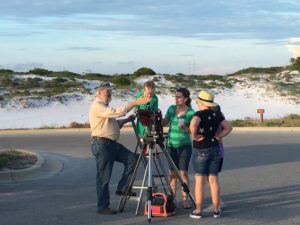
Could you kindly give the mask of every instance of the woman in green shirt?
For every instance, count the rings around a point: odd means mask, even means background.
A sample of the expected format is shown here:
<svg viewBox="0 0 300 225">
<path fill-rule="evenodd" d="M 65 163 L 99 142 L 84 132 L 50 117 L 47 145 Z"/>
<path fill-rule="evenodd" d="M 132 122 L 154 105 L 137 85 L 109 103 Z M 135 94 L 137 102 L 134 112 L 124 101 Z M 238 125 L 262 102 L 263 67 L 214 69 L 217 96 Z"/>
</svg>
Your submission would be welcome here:
<svg viewBox="0 0 300 225">
<path fill-rule="evenodd" d="M 189 129 L 190 122 L 194 114 L 194 110 L 191 108 L 191 104 L 190 93 L 187 88 L 180 88 L 176 90 L 175 99 L 176 105 L 171 105 L 168 109 L 164 119 L 164 124 L 169 124 L 169 128 L 167 144 L 167 148 L 170 155 L 175 164 L 180 172 L 181 177 L 186 184 L 189 185 L 188 169 L 191 156 L 192 152 L 192 146 Z M 176 175 L 174 171 L 170 170 L 170 183 L 173 194 L 176 195 L 177 183 L 177 179 Z M 187 201 L 187 195 L 184 191 L 182 194 L 183 208 L 187 209 L 191 208 Z"/>
</svg>

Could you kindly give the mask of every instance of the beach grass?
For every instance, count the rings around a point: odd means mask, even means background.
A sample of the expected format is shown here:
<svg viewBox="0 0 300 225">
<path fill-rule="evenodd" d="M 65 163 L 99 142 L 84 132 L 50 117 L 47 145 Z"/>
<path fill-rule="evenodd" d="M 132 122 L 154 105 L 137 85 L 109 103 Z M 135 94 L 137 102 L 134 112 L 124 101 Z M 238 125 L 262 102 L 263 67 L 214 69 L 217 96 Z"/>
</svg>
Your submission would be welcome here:
<svg viewBox="0 0 300 225">
<path fill-rule="evenodd" d="M 247 119 L 239 119 L 230 121 L 233 127 L 300 127 L 300 115 L 296 114 L 291 114 L 281 118 L 267 119 L 265 119 L 262 121 L 259 119 L 245 118 Z"/>
</svg>

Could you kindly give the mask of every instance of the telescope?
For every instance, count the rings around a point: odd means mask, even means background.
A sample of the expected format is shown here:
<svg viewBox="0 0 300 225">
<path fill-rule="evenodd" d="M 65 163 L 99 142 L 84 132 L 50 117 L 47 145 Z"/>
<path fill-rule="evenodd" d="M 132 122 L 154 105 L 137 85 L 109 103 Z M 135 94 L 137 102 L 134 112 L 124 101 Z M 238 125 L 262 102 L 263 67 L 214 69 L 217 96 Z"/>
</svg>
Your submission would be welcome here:
<svg viewBox="0 0 300 225">
<path fill-rule="evenodd" d="M 153 111 L 149 109 L 140 109 L 135 112 L 137 117 L 145 128 L 146 128 L 145 138 L 147 140 L 155 138 L 156 142 L 161 143 L 164 141 L 163 127 L 162 122 L 162 114 L 161 110 Z"/>
</svg>

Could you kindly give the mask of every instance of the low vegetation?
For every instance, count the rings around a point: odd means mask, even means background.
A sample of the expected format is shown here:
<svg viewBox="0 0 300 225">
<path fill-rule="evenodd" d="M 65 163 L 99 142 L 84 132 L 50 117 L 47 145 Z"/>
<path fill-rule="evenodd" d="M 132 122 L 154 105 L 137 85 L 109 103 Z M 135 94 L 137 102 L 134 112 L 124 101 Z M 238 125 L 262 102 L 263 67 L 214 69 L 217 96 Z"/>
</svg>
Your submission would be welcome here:
<svg viewBox="0 0 300 225">
<path fill-rule="evenodd" d="M 233 76 L 245 74 L 275 74 L 280 72 L 284 70 L 284 67 L 276 67 L 262 68 L 252 67 L 248 67 L 250 68 L 243 69 L 238 71 L 231 74 L 228 74 L 228 76 Z"/>
<path fill-rule="evenodd" d="M 233 127 L 300 127 L 300 115 L 296 114 L 291 114 L 282 118 L 271 119 L 267 119 L 262 122 L 261 124 L 261 120 L 248 118 L 243 119 L 231 120 L 230 123 L 231 123 Z M 63 128 L 88 128 L 90 127 L 88 123 L 84 123 L 72 122 L 69 126 L 65 127 L 60 127 Z"/>
<path fill-rule="evenodd" d="M 27 168 L 31 166 L 37 161 L 37 157 L 35 155 L 12 149 L 8 149 L 0 152 L 0 170 L 5 169 L 3 168 L 14 169 L 22 169 Z"/>
<path fill-rule="evenodd" d="M 237 119 L 239 120 L 234 120 L 230 121 L 232 125 L 232 126 L 237 127 L 300 127 L 300 115 L 295 114 L 291 114 L 282 118 L 270 119 L 264 119 L 262 124 L 261 120 L 248 118 L 243 120 Z"/>
<path fill-rule="evenodd" d="M 54 101 L 63 103 L 72 98 L 77 101 L 80 94 L 88 95 L 94 93 L 95 86 L 93 81 L 111 82 L 115 89 L 121 90 L 121 95 L 132 90 L 136 90 L 141 88 L 140 84 L 133 81 L 141 76 L 151 76 L 157 84 L 156 94 L 167 94 L 174 91 L 179 87 L 187 87 L 191 89 L 198 90 L 205 89 L 217 91 L 229 89 L 239 85 L 248 88 L 252 86 L 259 85 L 267 90 L 268 93 L 275 93 L 279 96 L 285 96 L 288 101 L 300 104 L 300 83 L 297 77 L 297 72 L 290 71 L 300 71 L 300 56 L 296 59 L 292 58 L 289 66 L 264 68 L 251 67 L 223 76 L 214 74 L 204 75 L 186 75 L 182 73 L 172 74 L 163 74 L 153 77 L 157 73 L 150 68 L 144 67 L 138 69 L 132 73 L 108 75 L 99 73 L 89 73 L 79 74 L 68 71 L 52 71 L 41 68 L 35 68 L 26 72 L 17 72 L 7 69 L 0 69 L 0 107 L 4 108 L 11 103 L 10 100 L 21 102 L 21 107 L 30 107 L 38 105 L 38 99 L 45 100 L 43 104 L 47 104 Z M 19 77 L 15 75 L 36 75 L 31 78 Z M 169 81 L 168 87 L 163 83 L 164 79 Z"/>
</svg>

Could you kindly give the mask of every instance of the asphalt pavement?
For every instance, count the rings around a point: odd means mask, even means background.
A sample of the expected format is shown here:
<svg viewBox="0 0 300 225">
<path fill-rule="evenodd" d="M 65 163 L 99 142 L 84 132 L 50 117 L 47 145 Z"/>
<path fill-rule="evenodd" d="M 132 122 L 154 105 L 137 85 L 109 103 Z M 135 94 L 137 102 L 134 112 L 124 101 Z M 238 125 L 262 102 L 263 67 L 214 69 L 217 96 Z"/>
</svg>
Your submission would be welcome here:
<svg viewBox="0 0 300 225">
<path fill-rule="evenodd" d="M 32 175 L 21 176 L 15 179 L 5 179 L 0 177 L 0 225 L 71 225 L 130 224 L 147 224 L 147 218 L 142 215 L 142 208 L 139 215 L 135 216 L 136 201 L 130 199 L 126 204 L 124 212 L 109 216 L 96 214 L 96 200 L 95 179 L 96 173 L 95 160 L 90 151 L 90 140 L 88 130 L 84 129 L 62 130 L 14 131 L 0 132 L 0 149 L 14 148 L 30 151 L 40 155 L 44 161 L 40 168 L 39 172 L 33 172 Z M 181 200 L 177 198 L 178 207 L 176 216 L 165 218 L 152 218 L 152 224 L 226 224 L 230 225 L 283 224 L 300 224 L 300 128 L 288 128 L 286 129 L 235 129 L 230 136 L 224 139 L 225 151 L 224 168 L 220 176 L 222 197 L 226 205 L 221 218 L 216 219 L 212 217 L 211 213 L 205 213 L 203 218 L 199 220 L 189 218 L 190 210 L 182 209 Z M 115 163 L 110 185 L 111 195 L 111 207 L 116 209 L 119 199 L 114 193 L 123 168 L 121 164 Z M 132 150 L 136 147 L 136 140 L 132 131 L 127 129 L 122 132 L 120 142 Z M 190 167 L 191 190 L 194 191 L 194 181 L 192 164 Z M 205 194 L 205 207 L 210 204 L 209 188 Z M 142 178 L 144 169 L 140 167 L 136 181 L 139 182 Z"/>
</svg>

